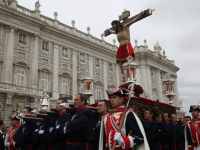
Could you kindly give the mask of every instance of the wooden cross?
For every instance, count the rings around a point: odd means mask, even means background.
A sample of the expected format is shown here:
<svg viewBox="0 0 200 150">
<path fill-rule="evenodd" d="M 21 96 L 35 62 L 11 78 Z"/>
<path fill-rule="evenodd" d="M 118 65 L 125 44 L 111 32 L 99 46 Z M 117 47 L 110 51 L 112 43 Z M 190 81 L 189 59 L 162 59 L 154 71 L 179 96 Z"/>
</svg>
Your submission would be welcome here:
<svg viewBox="0 0 200 150">
<path fill-rule="evenodd" d="M 140 13 L 130 18 L 129 19 L 130 13 L 131 12 L 126 10 L 121 14 L 123 15 L 119 16 L 119 21 L 122 21 L 121 24 L 124 25 L 129 22 L 130 22 L 134 19 L 140 15 Z M 135 22 L 137 22 L 151 15 L 153 14 L 151 13 L 155 10 L 148 9 L 146 10 L 145 10 L 143 15 L 136 20 Z M 105 37 L 111 34 L 112 33 L 108 30 L 106 30 L 105 29 L 104 34 Z M 113 27 L 112 27 L 109 29 L 114 31 Z"/>
</svg>

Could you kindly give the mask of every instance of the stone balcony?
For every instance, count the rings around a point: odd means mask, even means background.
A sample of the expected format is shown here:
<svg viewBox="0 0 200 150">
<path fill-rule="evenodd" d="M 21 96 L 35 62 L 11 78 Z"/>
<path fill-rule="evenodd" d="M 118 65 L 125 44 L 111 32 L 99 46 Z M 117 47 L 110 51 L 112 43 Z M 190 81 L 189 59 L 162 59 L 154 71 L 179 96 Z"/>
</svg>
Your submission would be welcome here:
<svg viewBox="0 0 200 150">
<path fill-rule="evenodd" d="M 22 95 L 35 96 L 39 97 L 41 96 L 42 98 L 43 94 L 43 91 L 39 89 L 37 89 L 26 87 L 19 86 L 11 84 L 1 83 L 0 81 L 0 92 L 8 93 L 12 93 L 18 95 Z"/>
</svg>

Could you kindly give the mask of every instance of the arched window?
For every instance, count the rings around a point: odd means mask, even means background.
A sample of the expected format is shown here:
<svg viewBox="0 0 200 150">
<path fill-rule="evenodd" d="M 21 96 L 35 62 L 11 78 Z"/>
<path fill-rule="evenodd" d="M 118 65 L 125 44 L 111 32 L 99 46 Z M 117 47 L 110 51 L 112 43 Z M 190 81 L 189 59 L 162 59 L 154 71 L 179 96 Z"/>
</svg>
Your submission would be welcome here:
<svg viewBox="0 0 200 150">
<path fill-rule="evenodd" d="M 68 80 L 66 79 L 62 79 L 62 94 L 64 94 L 68 95 L 69 94 L 68 91 Z"/>
</svg>

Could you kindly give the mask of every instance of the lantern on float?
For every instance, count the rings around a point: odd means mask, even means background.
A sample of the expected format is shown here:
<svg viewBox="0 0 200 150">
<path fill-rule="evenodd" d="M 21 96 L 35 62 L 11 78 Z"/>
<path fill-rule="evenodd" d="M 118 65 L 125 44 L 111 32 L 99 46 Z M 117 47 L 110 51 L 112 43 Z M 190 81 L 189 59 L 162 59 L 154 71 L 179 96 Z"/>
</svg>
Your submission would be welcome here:
<svg viewBox="0 0 200 150">
<path fill-rule="evenodd" d="M 164 87 L 165 85 L 166 95 L 169 99 L 169 104 L 172 105 L 173 105 L 173 100 L 172 102 L 174 95 L 175 97 L 174 88 L 174 82 L 176 81 L 171 78 L 171 75 L 172 74 L 168 73 L 166 75 L 166 79 L 163 81 Z"/>
<path fill-rule="evenodd" d="M 134 58 L 130 56 L 129 56 L 125 59 L 127 59 L 127 62 L 123 64 L 123 68 L 126 72 L 126 76 L 125 77 L 126 82 L 124 83 L 131 83 L 136 82 L 137 78 L 138 70 L 138 66 L 134 60 Z"/>
<path fill-rule="evenodd" d="M 89 100 L 89 99 L 93 94 L 92 95 L 93 91 L 93 88 L 94 80 L 90 77 L 88 72 L 87 71 L 85 78 L 80 81 L 83 83 L 83 94 L 86 95 L 87 99 L 87 103 L 91 102 Z"/>
</svg>

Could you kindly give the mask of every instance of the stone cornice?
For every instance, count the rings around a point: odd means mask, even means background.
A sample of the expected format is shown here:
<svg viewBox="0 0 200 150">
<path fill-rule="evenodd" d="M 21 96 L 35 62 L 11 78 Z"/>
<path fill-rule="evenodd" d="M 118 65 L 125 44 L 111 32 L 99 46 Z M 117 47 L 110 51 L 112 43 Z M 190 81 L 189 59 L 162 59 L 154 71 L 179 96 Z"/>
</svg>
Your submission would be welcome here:
<svg viewBox="0 0 200 150">
<path fill-rule="evenodd" d="M 176 72 L 179 71 L 179 68 L 174 65 L 170 63 L 165 60 L 160 59 L 157 57 L 149 53 L 137 53 L 136 56 L 136 60 L 137 58 L 140 62 L 143 58 L 145 60 L 145 64 L 149 63 L 148 64 L 148 65 L 155 66 L 155 68 L 158 68 L 158 66 L 160 66 L 159 68 L 161 69 L 163 65 L 166 69 L 167 68 L 170 69 L 171 71 L 171 69 Z"/>
</svg>

